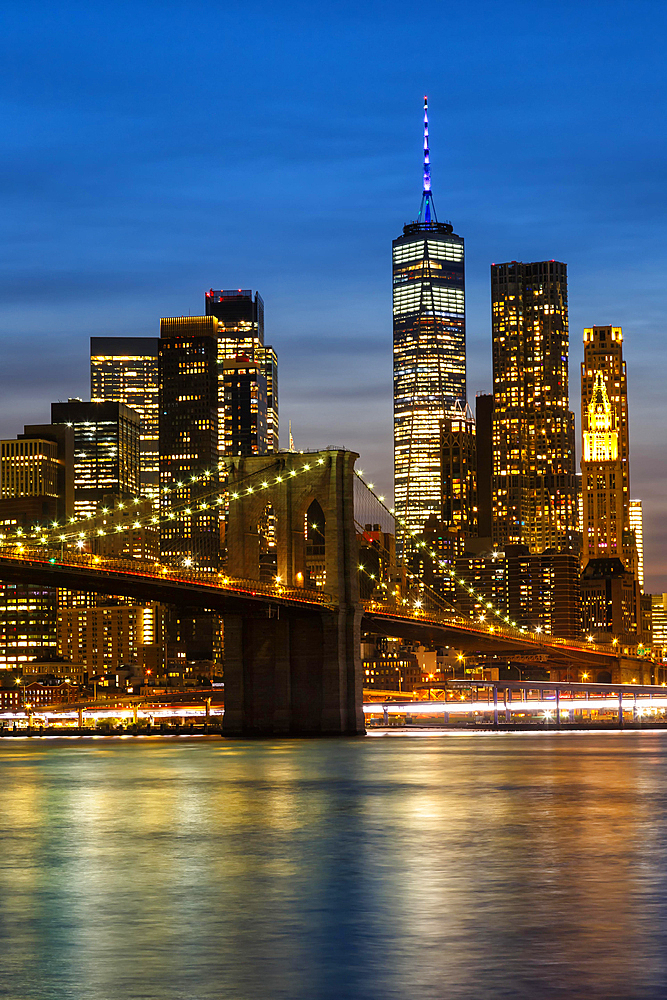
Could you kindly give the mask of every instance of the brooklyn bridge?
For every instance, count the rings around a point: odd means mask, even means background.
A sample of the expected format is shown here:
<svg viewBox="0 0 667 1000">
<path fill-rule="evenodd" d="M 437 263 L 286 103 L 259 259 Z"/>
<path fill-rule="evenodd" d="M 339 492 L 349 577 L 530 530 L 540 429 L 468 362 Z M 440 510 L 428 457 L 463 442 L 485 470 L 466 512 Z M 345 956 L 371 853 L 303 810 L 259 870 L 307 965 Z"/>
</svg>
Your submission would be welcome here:
<svg viewBox="0 0 667 1000">
<path fill-rule="evenodd" d="M 125 532 L 175 516 L 165 496 L 158 515 L 147 502 L 131 513 L 121 501 L 102 523 L 85 519 L 5 536 L 0 547 L 0 577 L 7 582 L 32 583 L 159 602 L 179 607 L 204 609 L 220 614 L 224 620 L 225 734 L 230 735 L 334 735 L 364 733 L 363 680 L 360 646 L 362 633 L 371 633 L 457 649 L 467 653 L 540 661 L 547 669 L 586 668 L 592 678 L 619 683 L 631 675 L 646 683 L 647 661 L 633 648 L 564 639 L 529 631 L 492 606 L 477 618 L 467 617 L 432 594 L 419 578 L 392 585 L 400 576 L 392 566 L 383 581 L 371 579 L 360 560 L 359 539 L 370 510 L 390 519 L 395 515 L 354 469 L 358 455 L 342 448 L 304 454 L 288 452 L 228 460 L 224 486 L 207 472 L 200 477 L 196 503 L 202 511 L 225 503 L 227 557 L 224 572 L 201 569 L 190 559 L 179 565 L 94 554 L 93 538 Z M 315 500 L 322 512 L 323 584 L 316 589 L 306 587 L 305 517 Z M 269 502 L 273 513 L 277 572 L 268 581 L 261 574 L 259 525 Z M 474 586 L 451 571 L 452 582 L 475 596 Z"/>
</svg>

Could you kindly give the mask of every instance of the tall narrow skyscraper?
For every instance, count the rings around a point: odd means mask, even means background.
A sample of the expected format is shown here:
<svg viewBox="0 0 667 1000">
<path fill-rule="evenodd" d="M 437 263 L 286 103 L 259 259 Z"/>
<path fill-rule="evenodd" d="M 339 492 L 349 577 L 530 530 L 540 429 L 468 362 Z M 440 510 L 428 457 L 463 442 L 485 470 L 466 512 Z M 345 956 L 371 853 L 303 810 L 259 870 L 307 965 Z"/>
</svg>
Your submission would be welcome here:
<svg viewBox="0 0 667 1000">
<path fill-rule="evenodd" d="M 644 565 L 643 542 L 643 516 L 642 501 L 639 499 L 631 500 L 629 502 L 629 521 L 630 527 L 633 532 L 637 551 L 637 578 L 641 589 L 644 593 Z"/>
<path fill-rule="evenodd" d="M 141 420 L 140 447 L 141 477 L 141 490 L 143 494 L 157 497 L 159 493 L 159 459 L 158 356 L 158 337 L 91 337 L 91 401 L 124 403 L 139 413 Z"/>
<path fill-rule="evenodd" d="M 217 571 L 219 554 L 219 512 L 209 495 L 218 478 L 218 419 L 217 322 L 214 317 L 161 318 L 159 350 L 159 430 L 161 500 L 165 517 L 161 526 L 161 557 L 172 565 L 191 564 L 205 571 Z"/>
<path fill-rule="evenodd" d="M 582 478 L 583 509 L 582 594 L 585 627 L 593 632 L 642 637 L 643 629 L 637 543 L 630 511 L 629 435 L 626 363 L 623 359 L 623 337 L 621 328 L 598 326 L 584 329 L 584 358 L 581 368 L 581 398 L 583 431 Z"/>
<path fill-rule="evenodd" d="M 574 414 L 569 411 L 568 370 L 569 345 L 566 264 L 555 261 L 529 263 L 515 262 L 491 265 L 494 405 L 493 426 L 493 537 L 496 545 L 525 544 L 534 554 L 549 549 L 567 550 L 577 547 L 578 518 L 575 467 Z"/>
<path fill-rule="evenodd" d="M 417 220 L 404 226 L 403 235 L 393 241 L 393 354 L 394 376 L 394 499 L 396 512 L 414 532 L 421 532 L 427 519 L 432 516 L 440 518 L 442 502 L 441 485 L 440 424 L 444 417 L 452 412 L 457 402 L 465 406 L 466 388 L 464 258 L 464 239 L 454 233 L 451 223 L 438 222 L 431 187 L 427 99 L 424 103 L 424 160 L 422 201 Z"/>
<path fill-rule="evenodd" d="M 207 316 L 215 316 L 218 321 L 218 361 L 220 408 L 219 419 L 221 455 L 254 454 L 279 450 L 278 379 L 278 358 L 273 347 L 264 343 L 264 303 L 260 294 L 249 289 L 210 290 L 205 295 L 205 311 Z M 240 429 L 238 425 L 239 413 L 230 411 L 230 405 L 238 405 L 231 399 L 229 372 L 238 360 L 249 362 L 256 372 L 255 395 L 263 397 L 261 404 L 258 398 L 252 413 L 260 415 Z"/>
<path fill-rule="evenodd" d="M 610 401 L 602 371 L 597 370 L 592 393 L 587 404 L 582 400 L 583 443 L 582 470 L 584 538 L 583 547 L 584 566 L 592 558 L 623 558 L 623 489 L 622 466 L 619 451 L 619 433 L 617 411 Z"/>
<path fill-rule="evenodd" d="M 629 441 L 627 382 L 626 364 L 623 358 L 623 337 L 621 328 L 598 326 L 584 329 L 584 359 L 581 366 L 581 395 L 582 417 L 585 418 L 599 382 L 603 383 L 610 407 L 617 436 L 617 455 L 618 469 L 614 488 L 619 490 L 622 508 L 618 513 L 620 535 L 618 556 L 622 559 L 626 570 L 636 573 L 636 549 L 632 541 L 629 510 L 630 498 Z M 582 464 L 584 507 L 584 535 L 583 564 L 590 558 L 607 556 L 604 520 L 596 525 L 598 515 L 594 508 L 597 479 L 594 484 L 595 490 L 586 480 L 588 467 L 585 449 Z"/>
</svg>

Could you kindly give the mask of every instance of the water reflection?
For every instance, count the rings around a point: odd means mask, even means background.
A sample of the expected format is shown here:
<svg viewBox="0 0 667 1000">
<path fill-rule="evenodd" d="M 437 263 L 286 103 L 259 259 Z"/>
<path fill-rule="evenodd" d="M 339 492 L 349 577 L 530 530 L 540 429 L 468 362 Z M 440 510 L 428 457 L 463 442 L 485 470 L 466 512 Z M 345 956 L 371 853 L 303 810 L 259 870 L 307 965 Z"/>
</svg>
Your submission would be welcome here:
<svg viewBox="0 0 667 1000">
<path fill-rule="evenodd" d="M 662 733 L 482 735 L 319 742 L 231 743 L 215 740 L 0 741 L 0 936 L 0 996 L 60 1000 L 258 998 L 361 1000 L 373 998 L 512 997 L 661 998 L 666 995 L 667 739 Z"/>
</svg>

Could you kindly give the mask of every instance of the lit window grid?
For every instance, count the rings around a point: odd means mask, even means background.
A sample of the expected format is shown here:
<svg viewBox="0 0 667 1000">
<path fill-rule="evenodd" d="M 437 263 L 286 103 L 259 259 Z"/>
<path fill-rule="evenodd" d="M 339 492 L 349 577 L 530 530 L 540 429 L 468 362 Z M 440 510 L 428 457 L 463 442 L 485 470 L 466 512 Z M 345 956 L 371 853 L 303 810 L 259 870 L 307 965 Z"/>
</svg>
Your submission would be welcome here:
<svg viewBox="0 0 667 1000">
<path fill-rule="evenodd" d="M 393 247 L 394 279 L 394 424 L 395 480 L 394 499 L 397 513 L 413 531 L 421 531 L 429 515 L 441 516 L 441 489 L 440 422 L 453 408 L 456 401 L 465 401 L 465 308 L 463 262 L 463 241 L 428 239 L 404 239 L 396 240 Z M 445 277 L 430 267 L 431 260 L 454 261 L 460 267 Z M 423 280 L 414 280 L 416 260 Z"/>
<path fill-rule="evenodd" d="M 91 359 L 91 401 L 96 402 L 120 402 L 132 407 L 141 417 L 140 447 L 141 453 L 141 492 L 146 495 L 154 495 L 158 486 L 159 451 L 158 362 L 156 356 L 132 355 L 93 355 Z"/>
<path fill-rule="evenodd" d="M 22 440 L 6 440 L 0 442 L 0 497 L 4 499 L 26 496 L 58 496 L 58 478 L 59 472 L 58 445 L 54 442 L 34 438 Z"/>
</svg>

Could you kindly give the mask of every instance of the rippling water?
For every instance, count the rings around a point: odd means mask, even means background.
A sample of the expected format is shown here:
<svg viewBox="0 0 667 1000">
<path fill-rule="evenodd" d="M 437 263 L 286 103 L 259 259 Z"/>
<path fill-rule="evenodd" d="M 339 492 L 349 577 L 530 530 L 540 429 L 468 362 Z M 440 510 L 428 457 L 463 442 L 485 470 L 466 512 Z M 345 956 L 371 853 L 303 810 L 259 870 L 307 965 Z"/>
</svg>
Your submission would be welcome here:
<svg viewBox="0 0 667 1000">
<path fill-rule="evenodd" d="M 20 1000 L 125 1000 L 129 998 L 215 1000 L 337 1000 L 375 998 L 662 998 L 667 994 L 667 734 L 487 734 L 387 737 L 335 741 L 227 742 L 217 739 L 0 740 L 0 996 Z"/>
</svg>

